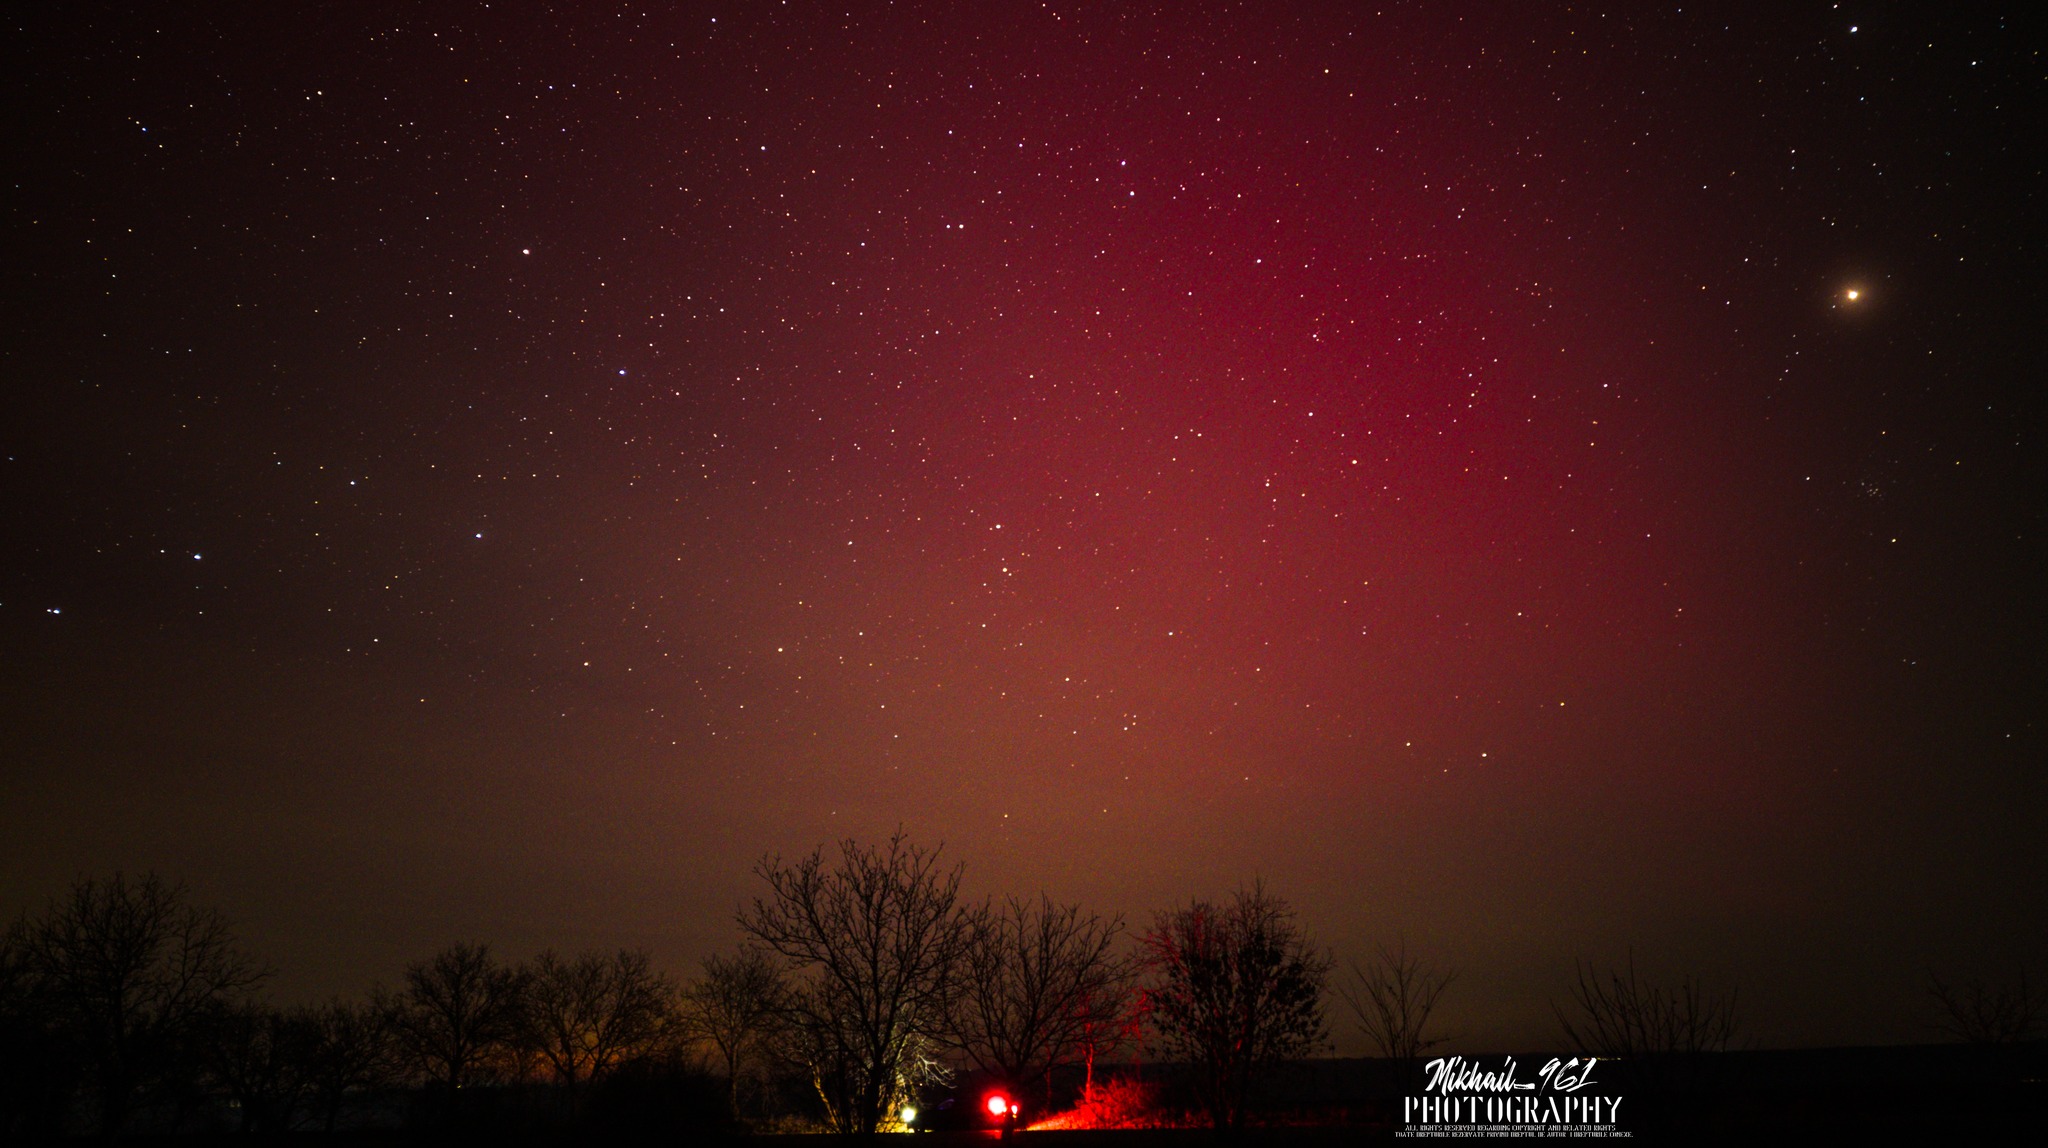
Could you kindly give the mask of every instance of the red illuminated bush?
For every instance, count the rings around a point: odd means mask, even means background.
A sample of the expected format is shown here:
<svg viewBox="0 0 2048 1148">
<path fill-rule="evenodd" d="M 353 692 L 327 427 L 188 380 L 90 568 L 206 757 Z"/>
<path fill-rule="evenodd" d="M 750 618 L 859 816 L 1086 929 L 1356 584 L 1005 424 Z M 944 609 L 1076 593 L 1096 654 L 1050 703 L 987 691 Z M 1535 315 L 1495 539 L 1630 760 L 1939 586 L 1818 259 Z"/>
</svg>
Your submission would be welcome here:
<svg viewBox="0 0 2048 1148">
<path fill-rule="evenodd" d="M 1186 1126 L 1188 1121 L 1164 1110 L 1159 1105 L 1160 1087 L 1156 1084 L 1130 1078 L 1117 1078 L 1091 1088 L 1077 1107 L 1031 1124 L 1030 1130 L 1136 1129 Z"/>
</svg>

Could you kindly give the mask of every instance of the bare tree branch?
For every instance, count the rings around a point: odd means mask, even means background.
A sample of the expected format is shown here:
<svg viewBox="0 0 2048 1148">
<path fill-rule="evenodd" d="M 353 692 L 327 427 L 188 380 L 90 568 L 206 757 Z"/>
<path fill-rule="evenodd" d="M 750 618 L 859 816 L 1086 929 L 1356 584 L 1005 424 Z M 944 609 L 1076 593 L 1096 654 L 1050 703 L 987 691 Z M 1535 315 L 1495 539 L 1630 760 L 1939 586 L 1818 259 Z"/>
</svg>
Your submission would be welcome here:
<svg viewBox="0 0 2048 1148">
<path fill-rule="evenodd" d="M 1136 969 L 1133 961 L 1115 951 L 1123 930 L 1122 919 L 1083 914 L 1078 905 L 1057 905 L 1043 895 L 1036 906 L 1013 898 L 1004 907 L 976 912 L 972 937 L 963 955 L 959 991 L 950 998 L 949 1037 L 978 1068 L 1016 1086 L 1047 1080 L 1054 1067 L 1085 1056 L 1091 1067 L 1095 1056 L 1112 1050 L 1126 1033 Z"/>
<path fill-rule="evenodd" d="M 273 1133 L 291 1132 L 315 1087 L 314 1076 L 321 1032 L 314 1009 L 281 1009 L 253 1002 L 225 1009 L 213 1018 L 204 1051 L 210 1075 L 239 1107 L 241 1131 Z"/>
<path fill-rule="evenodd" d="M 335 1001 L 317 1010 L 313 1018 L 319 1035 L 311 1077 L 323 1130 L 332 1134 L 348 1094 L 374 1089 L 392 1082 L 398 1071 L 391 1019 L 387 1012 L 375 1005 Z"/>
<path fill-rule="evenodd" d="M 867 849 L 850 840 L 839 843 L 839 861 L 828 868 L 820 849 L 788 866 L 771 856 L 755 869 L 770 890 L 739 915 L 739 924 L 756 942 L 782 956 L 795 976 L 785 1009 L 797 1054 L 807 1063 L 831 1124 L 840 1131 L 867 1134 L 876 1131 L 920 1084 L 945 1072 L 935 1053 L 954 976 L 968 932 L 968 922 L 957 904 L 961 868 L 939 869 L 939 850 L 914 847 L 900 830 L 881 848 Z"/>
<path fill-rule="evenodd" d="M 98 1093 L 101 1132 L 116 1135 L 125 1124 L 140 1093 L 193 1062 L 205 1023 L 215 1014 L 246 997 L 268 974 L 236 950 L 228 925 L 218 913 L 189 904 L 184 889 L 148 873 L 132 882 L 119 873 L 108 879 L 81 879 L 66 899 L 53 902 L 43 916 L 24 927 L 20 942 L 28 975 L 58 1023 L 78 1037 Z"/>
<path fill-rule="evenodd" d="M 715 955 L 704 960 L 703 975 L 686 988 L 682 997 L 690 1034 L 709 1043 L 724 1063 L 728 1087 L 728 1105 L 731 1116 L 740 1117 L 741 1082 L 748 1062 L 761 1056 L 777 1037 L 788 1002 L 789 989 L 780 966 L 760 948 L 742 947 L 734 957 Z"/>
<path fill-rule="evenodd" d="M 1324 992 L 1332 962 L 1296 924 L 1289 904 L 1256 884 L 1223 906 L 1196 900 L 1186 908 L 1159 914 L 1143 942 L 1153 980 L 1147 992 L 1152 1018 L 1168 1045 L 1196 1067 L 1202 1098 L 1218 1128 L 1242 1128 L 1253 1079 L 1275 1063 L 1306 1055 L 1326 1039 Z"/>
<path fill-rule="evenodd" d="M 1378 945 L 1371 963 L 1352 962 L 1351 970 L 1358 987 L 1340 983 L 1337 989 L 1355 1015 L 1360 1027 L 1386 1058 L 1407 1064 L 1443 1041 L 1424 1036 L 1440 996 L 1456 976 L 1455 970 L 1407 954 L 1404 942 L 1391 949 Z"/>
<path fill-rule="evenodd" d="M 390 1013 L 399 1044 L 415 1069 L 430 1081 L 452 1092 L 492 1078 L 496 1060 L 508 1050 L 517 1033 L 523 981 L 517 971 L 496 961 L 487 946 L 459 943 L 407 968 L 404 991 L 390 1003 Z"/>
<path fill-rule="evenodd" d="M 1634 1059 L 1725 1050 L 1737 1030 L 1736 993 L 1710 993 L 1689 975 L 1674 990 L 1644 982 L 1636 973 L 1632 952 L 1625 967 L 1601 974 L 1590 962 L 1578 961 L 1573 997 L 1575 1016 L 1553 1002 L 1553 1011 L 1567 1040 L 1582 1054 L 1617 1059 Z"/>
<path fill-rule="evenodd" d="M 549 950 L 537 957 L 524 972 L 520 1037 L 538 1056 L 552 1078 L 574 1095 L 581 1087 L 604 1077 L 627 1059 L 651 1053 L 677 1032 L 676 987 L 668 978 L 653 970 L 647 953 L 622 950 L 613 954 L 587 953 L 568 961 Z"/>
<path fill-rule="evenodd" d="M 1929 970 L 1929 991 L 1945 1015 L 1941 1028 L 1962 1042 L 1980 1045 L 2002 1045 L 2019 1043 L 2029 1038 L 2037 1027 L 2041 1002 L 2032 994 L 2025 970 L 2020 971 L 2016 984 L 1991 986 L 1976 977 L 1956 987 L 1944 982 Z"/>
</svg>

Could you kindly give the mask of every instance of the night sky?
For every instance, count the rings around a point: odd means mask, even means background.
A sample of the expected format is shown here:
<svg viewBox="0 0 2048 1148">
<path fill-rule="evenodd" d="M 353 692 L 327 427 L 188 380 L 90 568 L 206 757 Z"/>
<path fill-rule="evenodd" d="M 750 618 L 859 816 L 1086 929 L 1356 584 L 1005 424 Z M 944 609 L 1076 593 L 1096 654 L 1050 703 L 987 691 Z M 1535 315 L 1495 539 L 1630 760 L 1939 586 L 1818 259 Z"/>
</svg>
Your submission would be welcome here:
<svg viewBox="0 0 2048 1148">
<path fill-rule="evenodd" d="M 508 954 L 632 944 L 678 972 L 738 939 L 732 915 L 762 854 L 902 828 L 967 863 L 972 893 L 1048 893 L 1130 918 L 1262 876 L 1342 958 L 1395 938 L 1463 969 L 1443 1009 L 1464 1048 L 1547 1047 L 1576 956 L 1740 988 L 1747 1034 L 1764 1045 L 1934 1040 L 1924 978 L 2048 971 L 2047 547 L 2042 248 L 2042 29 L 1990 8 L 1942 5 L 731 4 L 709 5 L 27 5 L 5 17 L 4 325 L 0 353 L 0 913 L 33 909 L 79 874 L 158 869 L 227 913 L 289 1001 L 358 992 L 453 939 L 486 939 Z"/>
</svg>

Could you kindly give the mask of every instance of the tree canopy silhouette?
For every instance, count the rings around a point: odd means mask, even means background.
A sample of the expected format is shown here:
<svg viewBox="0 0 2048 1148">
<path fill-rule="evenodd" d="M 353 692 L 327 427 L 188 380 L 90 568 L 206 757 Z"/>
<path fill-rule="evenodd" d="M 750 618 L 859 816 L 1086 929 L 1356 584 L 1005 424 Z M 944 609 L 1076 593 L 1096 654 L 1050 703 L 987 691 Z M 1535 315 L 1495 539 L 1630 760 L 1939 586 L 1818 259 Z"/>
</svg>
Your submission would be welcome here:
<svg viewBox="0 0 2048 1148">
<path fill-rule="evenodd" d="M 1352 962 L 1351 969 L 1355 984 L 1337 986 L 1360 1027 L 1385 1058 L 1399 1063 L 1405 1076 L 1422 1054 L 1443 1041 L 1425 1035 L 1440 996 L 1455 978 L 1455 970 L 1409 954 L 1404 943 L 1391 948 L 1380 944 L 1369 962 Z"/>
<path fill-rule="evenodd" d="M 839 843 L 837 861 L 827 864 L 822 848 L 787 865 L 778 857 L 765 858 L 756 868 L 769 891 L 739 915 L 739 925 L 758 944 L 782 956 L 792 972 L 785 1008 L 795 1052 L 807 1065 L 831 1127 L 844 1133 L 873 1134 L 921 1084 L 945 1074 L 936 1052 L 970 922 L 957 903 L 962 867 L 940 868 L 938 848 L 915 847 L 899 829 L 883 846 L 869 849 L 849 839 Z"/>
<path fill-rule="evenodd" d="M 648 954 L 624 949 L 611 954 L 587 953 L 568 960 L 549 950 L 539 955 L 524 971 L 525 990 L 520 1011 L 521 1041 L 537 1054 L 551 1076 L 573 1095 L 585 1085 L 601 1079 L 632 1058 L 651 1054 L 678 1036 L 677 988 L 671 979 L 653 970 Z"/>
<path fill-rule="evenodd" d="M 761 1059 L 781 1030 L 789 990 L 777 960 L 757 947 L 742 947 L 735 956 L 712 955 L 703 962 L 703 974 L 686 988 L 683 995 L 686 1022 L 693 1036 L 710 1044 L 724 1065 L 727 1084 L 729 1112 L 739 1117 L 741 1080 L 749 1062 Z"/>
<path fill-rule="evenodd" d="M 1077 904 L 1059 905 L 1043 895 L 1035 905 L 1018 899 L 974 913 L 972 934 L 963 954 L 957 993 L 950 994 L 949 1035 L 976 1067 L 1018 1087 L 1048 1079 L 1053 1067 L 1081 1058 L 1089 1060 L 1114 1048 L 1125 1035 L 1132 1002 L 1133 962 L 1116 950 L 1123 931 L 1121 919 L 1084 914 Z"/>
<path fill-rule="evenodd" d="M 1324 991 L 1332 962 L 1297 924 L 1289 903 L 1255 884 L 1221 905 L 1202 900 L 1159 915 L 1142 940 L 1151 980 L 1146 993 L 1152 1021 L 1170 1048 L 1192 1065 L 1201 1098 L 1216 1128 L 1242 1128 L 1253 1083 L 1262 1071 L 1281 1061 L 1301 1057 L 1323 1044 L 1326 1034 Z"/>
<path fill-rule="evenodd" d="M 184 888 L 147 873 L 132 881 L 118 872 L 109 879 L 85 878 L 75 883 L 68 896 L 53 902 L 41 917 L 24 922 L 19 931 L 21 973 L 56 1024 L 73 1038 L 94 1088 L 98 1126 L 105 1136 L 120 1133 L 143 1094 L 198 1066 L 208 1024 L 243 999 L 268 975 L 236 947 L 226 920 L 215 911 L 190 905 Z"/>
<path fill-rule="evenodd" d="M 518 971 L 494 959 L 487 945 L 459 943 L 407 968 L 403 990 L 388 1005 L 398 1044 L 418 1074 L 451 1093 L 492 1078 L 497 1063 L 519 1033 L 522 982 Z"/>
</svg>

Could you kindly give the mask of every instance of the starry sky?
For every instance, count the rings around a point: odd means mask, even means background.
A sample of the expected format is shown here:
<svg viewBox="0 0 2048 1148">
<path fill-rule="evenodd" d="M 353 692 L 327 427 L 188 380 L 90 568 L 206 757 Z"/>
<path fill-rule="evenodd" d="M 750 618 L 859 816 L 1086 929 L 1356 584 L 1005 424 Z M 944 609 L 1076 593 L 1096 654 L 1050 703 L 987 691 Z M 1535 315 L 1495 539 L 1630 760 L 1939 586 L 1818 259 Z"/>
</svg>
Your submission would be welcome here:
<svg viewBox="0 0 2048 1148">
<path fill-rule="evenodd" d="M 1924 980 L 2048 968 L 2043 378 L 2041 28 L 1991 8 L 1881 4 L 1040 4 L 30 6 L 6 16 L 5 303 L 0 378 L 0 911 L 31 909 L 79 874 L 157 868 L 227 912 L 290 999 L 358 992 L 449 940 L 484 938 L 508 953 L 634 944 L 676 970 L 737 940 L 731 917 L 760 855 L 903 828 L 965 862 L 974 894 L 1047 892 L 1129 918 L 1263 877 L 1342 958 L 1395 938 L 1464 970 L 1443 1011 L 1466 1048 L 1545 1047 L 1576 956 L 1740 988 L 1748 1034 L 1764 1045 L 1931 1040 Z"/>
</svg>

